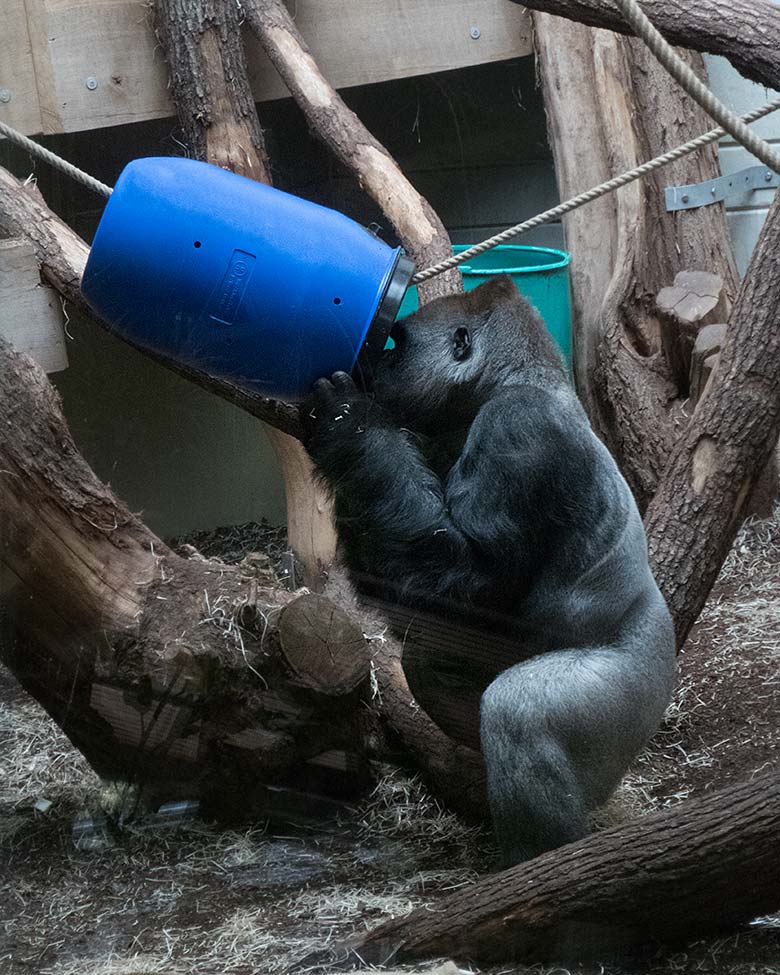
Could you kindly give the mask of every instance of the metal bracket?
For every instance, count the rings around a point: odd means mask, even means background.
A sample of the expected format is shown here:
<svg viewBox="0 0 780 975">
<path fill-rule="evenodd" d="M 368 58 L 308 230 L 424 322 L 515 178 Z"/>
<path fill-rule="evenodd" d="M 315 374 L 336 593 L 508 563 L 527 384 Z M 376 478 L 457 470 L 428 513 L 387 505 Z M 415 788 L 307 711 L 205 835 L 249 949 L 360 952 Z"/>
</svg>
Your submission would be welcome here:
<svg viewBox="0 0 780 975">
<path fill-rule="evenodd" d="M 728 197 L 760 189 L 774 188 L 780 186 L 780 176 L 763 166 L 757 165 L 742 170 L 731 175 L 719 177 L 713 180 L 687 185 L 666 187 L 665 192 L 666 210 L 670 212 L 680 210 L 696 208 L 724 200 Z"/>
</svg>

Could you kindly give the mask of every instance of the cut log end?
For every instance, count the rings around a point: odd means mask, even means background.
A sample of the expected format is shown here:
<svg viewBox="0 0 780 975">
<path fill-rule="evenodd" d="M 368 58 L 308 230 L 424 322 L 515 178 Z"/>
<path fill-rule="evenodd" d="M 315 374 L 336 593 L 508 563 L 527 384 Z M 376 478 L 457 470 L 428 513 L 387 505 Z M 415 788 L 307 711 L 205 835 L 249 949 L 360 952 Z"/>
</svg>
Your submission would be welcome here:
<svg viewBox="0 0 780 975">
<path fill-rule="evenodd" d="M 362 631 L 348 615 L 323 596 L 308 592 L 283 609 L 279 622 L 280 643 L 283 656 L 295 682 L 316 692 L 330 696 L 342 696 L 354 690 L 369 676 L 369 661 L 366 640 Z"/>
</svg>

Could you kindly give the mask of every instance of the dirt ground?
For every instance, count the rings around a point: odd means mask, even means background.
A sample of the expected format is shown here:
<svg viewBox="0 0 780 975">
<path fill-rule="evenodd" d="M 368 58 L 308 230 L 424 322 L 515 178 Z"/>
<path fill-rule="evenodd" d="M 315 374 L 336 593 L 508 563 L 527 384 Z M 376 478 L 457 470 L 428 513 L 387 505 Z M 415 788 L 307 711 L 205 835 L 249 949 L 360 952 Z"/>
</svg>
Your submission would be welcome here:
<svg viewBox="0 0 780 975">
<path fill-rule="evenodd" d="M 58 729 L 4 670 L 0 673 L 0 974 L 7 975 L 131 975 L 160 972 L 210 975 L 282 972 L 315 950 L 356 930 L 434 902 L 439 894 L 471 882 L 490 865 L 493 853 L 488 834 L 468 829 L 437 807 L 419 784 L 394 770 L 382 769 L 375 793 L 336 825 L 304 831 L 259 824 L 248 832 L 222 831 L 199 820 L 192 805 L 180 804 L 127 821 L 122 812 L 133 805 L 125 787 L 100 782 Z M 634 766 L 602 821 L 639 816 L 777 765 L 780 742 L 780 517 L 744 526 L 682 657 L 679 691 L 659 734 Z M 548 975 L 590 971 L 611 975 L 627 972 L 780 973 L 780 915 L 762 919 L 729 937 L 697 943 L 671 954 L 662 951 L 630 964 L 547 969 L 518 967 L 510 970 Z M 279 532 L 262 526 L 245 526 L 188 539 L 206 554 L 237 561 L 252 549 L 265 549 L 274 565 L 282 562 L 285 541 Z"/>
</svg>

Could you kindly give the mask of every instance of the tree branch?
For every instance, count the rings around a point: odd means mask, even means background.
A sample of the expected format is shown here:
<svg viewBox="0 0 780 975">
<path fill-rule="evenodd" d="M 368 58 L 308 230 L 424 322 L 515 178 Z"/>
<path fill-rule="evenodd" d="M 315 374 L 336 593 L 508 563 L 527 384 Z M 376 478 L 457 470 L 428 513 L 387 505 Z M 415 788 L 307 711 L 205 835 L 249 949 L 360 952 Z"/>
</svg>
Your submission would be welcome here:
<svg viewBox="0 0 780 975">
<path fill-rule="evenodd" d="M 702 0 L 693 4 L 684 0 L 643 0 L 643 8 L 654 24 L 671 43 L 702 52 L 725 56 L 746 78 L 771 88 L 780 89 L 780 7 L 769 0 Z M 625 34 L 632 33 L 615 4 L 607 0 L 511 0 L 530 9 L 555 15 L 596 27 L 600 27 Z"/>
<path fill-rule="evenodd" d="M 381 208 L 396 229 L 408 254 L 420 270 L 452 255 L 452 247 L 447 231 L 433 208 L 413 187 L 390 154 L 346 105 L 321 72 L 284 4 L 279 0 L 245 0 L 243 7 L 249 24 L 304 114 L 312 130 L 344 165 L 358 178 L 363 188 Z M 455 270 L 439 276 L 419 288 L 421 302 L 446 294 L 462 290 L 461 274 Z"/>
<path fill-rule="evenodd" d="M 393 920 L 306 963 L 336 961 L 361 967 L 399 963 L 440 956 L 481 964 L 546 960 L 564 963 L 612 954 L 656 941 L 688 940 L 773 912 L 780 904 L 780 878 L 776 866 L 780 852 L 780 783 L 774 771 L 750 781 L 604 831 L 477 882 L 402 919 Z"/>
<path fill-rule="evenodd" d="M 720 359 L 684 433 L 676 445 L 645 517 L 652 568 L 674 619 L 678 642 L 681 646 L 701 610 L 740 525 L 743 508 L 755 482 L 767 464 L 780 432 L 780 195 L 771 208 L 731 314 Z"/>
<path fill-rule="evenodd" d="M 0 166 L 0 228 L 11 236 L 26 238 L 33 245 L 43 275 L 62 297 L 106 329 L 106 323 L 94 316 L 81 294 L 80 283 L 89 252 L 87 244 L 49 209 L 37 189 L 24 185 L 5 169 Z M 302 430 L 297 406 L 250 393 L 224 380 L 214 378 L 203 372 L 164 356 L 139 348 L 140 352 L 174 372 L 291 436 L 300 438 Z"/>
</svg>

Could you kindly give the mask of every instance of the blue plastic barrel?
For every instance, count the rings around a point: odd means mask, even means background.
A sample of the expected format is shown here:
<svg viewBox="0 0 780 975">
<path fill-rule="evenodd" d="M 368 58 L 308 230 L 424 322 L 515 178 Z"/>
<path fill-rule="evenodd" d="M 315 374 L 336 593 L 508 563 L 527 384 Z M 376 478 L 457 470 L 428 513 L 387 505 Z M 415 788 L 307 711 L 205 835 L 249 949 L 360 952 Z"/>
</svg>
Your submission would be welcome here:
<svg viewBox="0 0 780 975">
<path fill-rule="evenodd" d="M 181 158 L 144 158 L 133 161 L 122 172 L 100 222 L 83 277 L 82 291 L 91 308 L 118 333 L 132 342 L 264 395 L 293 400 L 306 396 L 315 380 L 340 369 L 351 373 L 363 356 L 367 365 L 381 352 L 414 268 L 411 262 L 346 216 L 211 165 Z"/>
<path fill-rule="evenodd" d="M 557 343 L 568 366 L 571 367 L 571 314 L 569 280 L 570 255 L 557 249 L 529 246 L 501 245 L 476 257 L 460 268 L 463 275 L 465 289 L 469 290 L 499 274 L 506 273 L 512 277 L 521 293 L 540 313 L 550 333 Z M 402 303 L 398 317 L 410 314 L 418 308 L 416 288 L 409 288 Z M 453 248 L 455 253 L 460 253 L 472 245 L 458 245 Z"/>
</svg>

